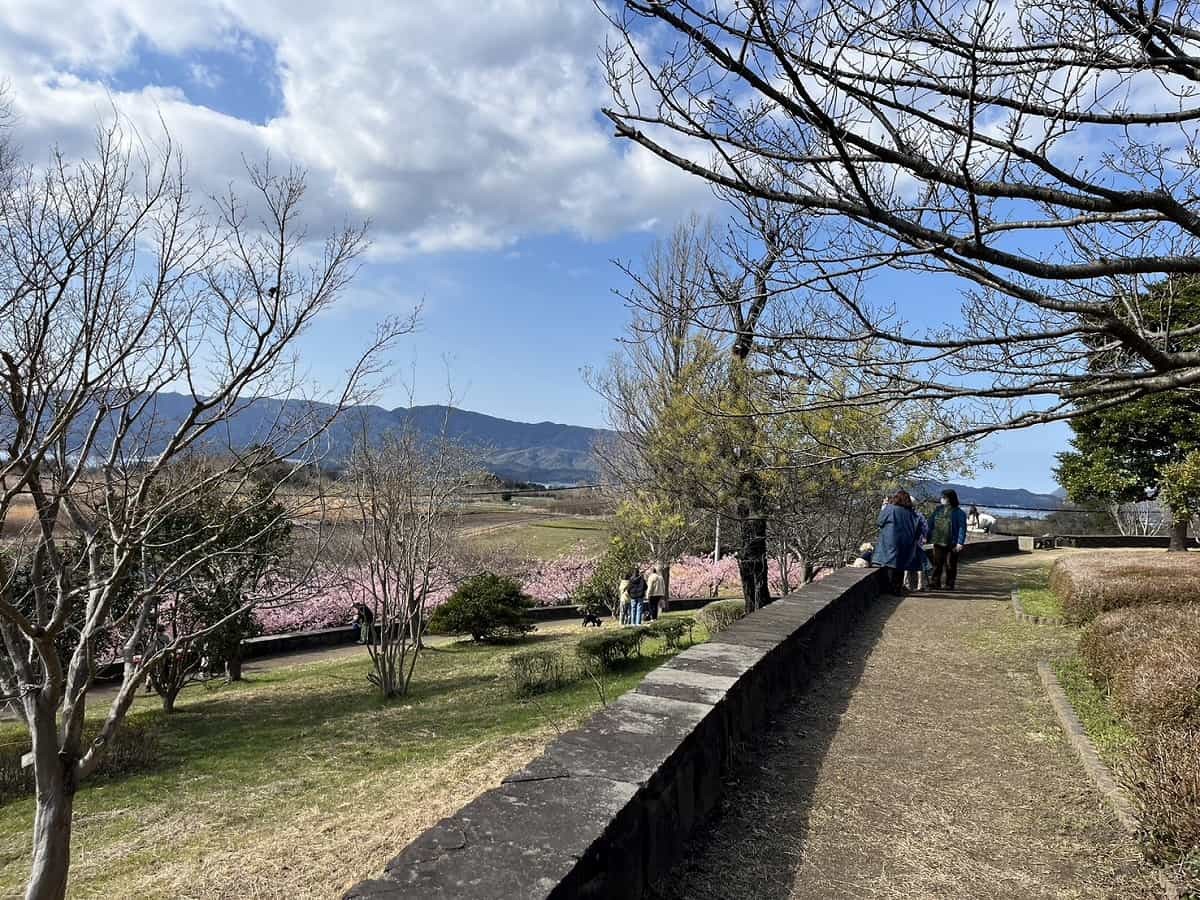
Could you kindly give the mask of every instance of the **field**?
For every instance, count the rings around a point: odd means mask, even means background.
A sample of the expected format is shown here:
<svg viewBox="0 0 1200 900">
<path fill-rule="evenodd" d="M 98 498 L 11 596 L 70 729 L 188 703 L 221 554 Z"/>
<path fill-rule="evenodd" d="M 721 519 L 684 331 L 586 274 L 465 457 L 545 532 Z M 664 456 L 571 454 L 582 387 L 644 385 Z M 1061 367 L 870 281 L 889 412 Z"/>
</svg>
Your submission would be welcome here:
<svg viewBox="0 0 1200 900">
<path fill-rule="evenodd" d="M 527 647 L 571 649 L 581 630 L 575 622 L 543 626 L 526 643 L 498 647 L 456 643 L 424 653 L 409 697 L 385 704 L 368 687 L 366 656 L 270 670 L 246 684 L 185 691 L 177 714 L 165 717 L 147 697 L 133 715 L 159 738 L 163 751 L 154 771 L 85 785 L 78 795 L 71 896 L 81 898 L 329 898 L 360 878 L 378 873 L 393 854 L 419 832 L 533 757 L 559 731 L 573 727 L 599 706 L 597 687 L 585 679 L 530 701 L 518 698 L 503 676 L 508 656 Z M 29 862 L 32 801 L 18 800 L 0 808 L 0 896 L 18 895 Z M 644 657 L 607 680 L 608 699 L 630 688 L 667 656 Z M 20 730 L 13 722 L 0 726 L 0 738 L 11 741 Z"/>
<path fill-rule="evenodd" d="M 591 555 L 599 555 L 608 544 L 611 534 L 607 521 L 596 518 L 536 515 L 520 517 L 505 523 L 495 524 L 484 530 L 468 533 L 471 543 L 480 549 L 497 551 L 510 550 L 519 557 L 549 560 L 577 549 Z"/>
</svg>

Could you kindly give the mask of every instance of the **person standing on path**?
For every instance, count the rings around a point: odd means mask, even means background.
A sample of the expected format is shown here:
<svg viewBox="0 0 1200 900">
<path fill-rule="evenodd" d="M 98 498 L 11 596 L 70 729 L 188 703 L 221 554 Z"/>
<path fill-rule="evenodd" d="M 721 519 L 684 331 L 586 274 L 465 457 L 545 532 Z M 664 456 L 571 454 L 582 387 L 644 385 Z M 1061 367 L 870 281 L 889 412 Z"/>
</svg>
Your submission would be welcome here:
<svg viewBox="0 0 1200 900">
<path fill-rule="evenodd" d="M 658 566 L 651 568 L 647 583 L 646 618 L 651 621 L 657 621 L 660 612 L 665 611 L 667 601 L 666 592 L 666 582 L 660 573 Z"/>
<path fill-rule="evenodd" d="M 931 580 L 933 589 L 938 590 L 942 587 L 944 571 L 946 590 L 954 591 L 957 576 L 958 558 L 967 538 L 967 513 L 961 509 L 956 491 L 952 489 L 943 490 L 939 508 L 934 511 L 929 526 L 933 547 L 933 571 Z"/>
<path fill-rule="evenodd" d="M 628 592 L 630 600 L 630 625 L 643 625 L 643 616 L 647 585 L 646 581 L 638 569 L 633 571 L 628 583 Z"/>
<path fill-rule="evenodd" d="M 630 606 L 630 598 L 628 590 L 630 579 L 627 577 L 620 580 L 618 589 L 619 611 L 619 621 L 621 625 L 628 625 L 631 611 Z"/>
<path fill-rule="evenodd" d="M 917 520 L 911 509 L 911 498 L 905 490 L 897 492 L 881 510 L 878 518 L 879 536 L 871 563 L 887 568 L 890 593 L 902 595 L 904 574 L 911 562 L 917 535 Z"/>
<path fill-rule="evenodd" d="M 928 540 L 929 532 L 928 519 L 914 506 L 910 504 L 909 508 L 915 518 L 916 526 L 916 534 L 912 557 L 905 571 L 904 582 L 905 587 L 914 590 L 923 591 L 927 588 L 925 573 L 928 562 L 925 546 Z"/>
</svg>

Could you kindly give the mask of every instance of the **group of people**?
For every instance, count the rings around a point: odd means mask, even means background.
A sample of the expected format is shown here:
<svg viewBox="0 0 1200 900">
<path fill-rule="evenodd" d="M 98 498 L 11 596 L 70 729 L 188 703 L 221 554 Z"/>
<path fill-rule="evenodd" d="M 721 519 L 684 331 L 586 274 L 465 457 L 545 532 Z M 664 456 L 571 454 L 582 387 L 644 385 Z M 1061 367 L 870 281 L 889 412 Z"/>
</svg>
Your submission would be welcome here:
<svg viewBox="0 0 1200 900">
<path fill-rule="evenodd" d="M 656 568 L 652 568 L 646 578 L 637 568 L 630 572 L 626 578 L 621 580 L 619 587 L 619 610 L 620 620 L 623 625 L 640 625 L 646 622 L 657 620 L 659 613 L 665 609 L 667 592 L 665 579 Z"/>
<path fill-rule="evenodd" d="M 900 594 L 907 588 L 924 590 L 928 588 L 954 590 L 957 577 L 958 558 L 967 540 L 967 513 L 961 509 L 957 494 L 952 488 L 942 491 L 939 505 L 927 519 L 915 505 L 908 491 L 901 490 L 885 500 L 878 518 L 879 538 L 869 563 L 888 568 L 891 593 Z M 932 544 L 932 555 L 925 551 L 926 543 Z"/>
</svg>

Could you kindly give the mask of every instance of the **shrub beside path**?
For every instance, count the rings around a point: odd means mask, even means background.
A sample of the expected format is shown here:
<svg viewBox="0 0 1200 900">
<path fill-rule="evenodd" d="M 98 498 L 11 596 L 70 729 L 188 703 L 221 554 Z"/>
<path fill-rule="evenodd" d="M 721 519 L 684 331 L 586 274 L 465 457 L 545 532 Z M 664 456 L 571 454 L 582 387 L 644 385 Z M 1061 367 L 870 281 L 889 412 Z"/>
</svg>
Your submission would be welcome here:
<svg viewBox="0 0 1200 900">
<path fill-rule="evenodd" d="M 913 594 L 901 600 L 885 598 L 867 612 L 859 628 L 799 700 L 783 712 L 738 773 L 715 820 L 691 846 L 688 857 L 657 890 L 661 900 L 888 898 L 1133 898 L 1157 896 L 1154 876 L 1082 769 L 1058 725 L 1037 674 L 1037 659 L 1065 650 L 1061 629 L 1040 629 L 1013 620 L 1009 589 L 1019 567 L 1035 565 L 1029 556 L 977 562 L 963 569 L 957 593 Z"/>
</svg>

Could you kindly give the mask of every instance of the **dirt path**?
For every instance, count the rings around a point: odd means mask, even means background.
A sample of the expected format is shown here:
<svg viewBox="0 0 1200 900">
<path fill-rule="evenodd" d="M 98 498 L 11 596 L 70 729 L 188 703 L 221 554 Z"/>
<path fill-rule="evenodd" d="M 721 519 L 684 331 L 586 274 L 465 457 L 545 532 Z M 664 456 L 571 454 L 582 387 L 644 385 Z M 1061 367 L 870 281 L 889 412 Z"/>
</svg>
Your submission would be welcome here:
<svg viewBox="0 0 1200 900">
<path fill-rule="evenodd" d="M 881 601 L 870 611 L 834 661 L 796 704 L 784 711 L 728 789 L 726 803 L 685 860 L 659 888 L 659 898 L 740 900 L 868 898 L 1132 898 L 1156 896 L 1138 853 L 1090 785 L 1059 730 L 1036 676 L 1036 657 L 1063 647 L 1030 647 L 1028 639 L 1014 640 L 1012 616 L 1006 602 L 1015 566 L 1032 564 L 1026 556 L 968 566 L 960 577 L 958 594 L 921 594 Z"/>
</svg>

